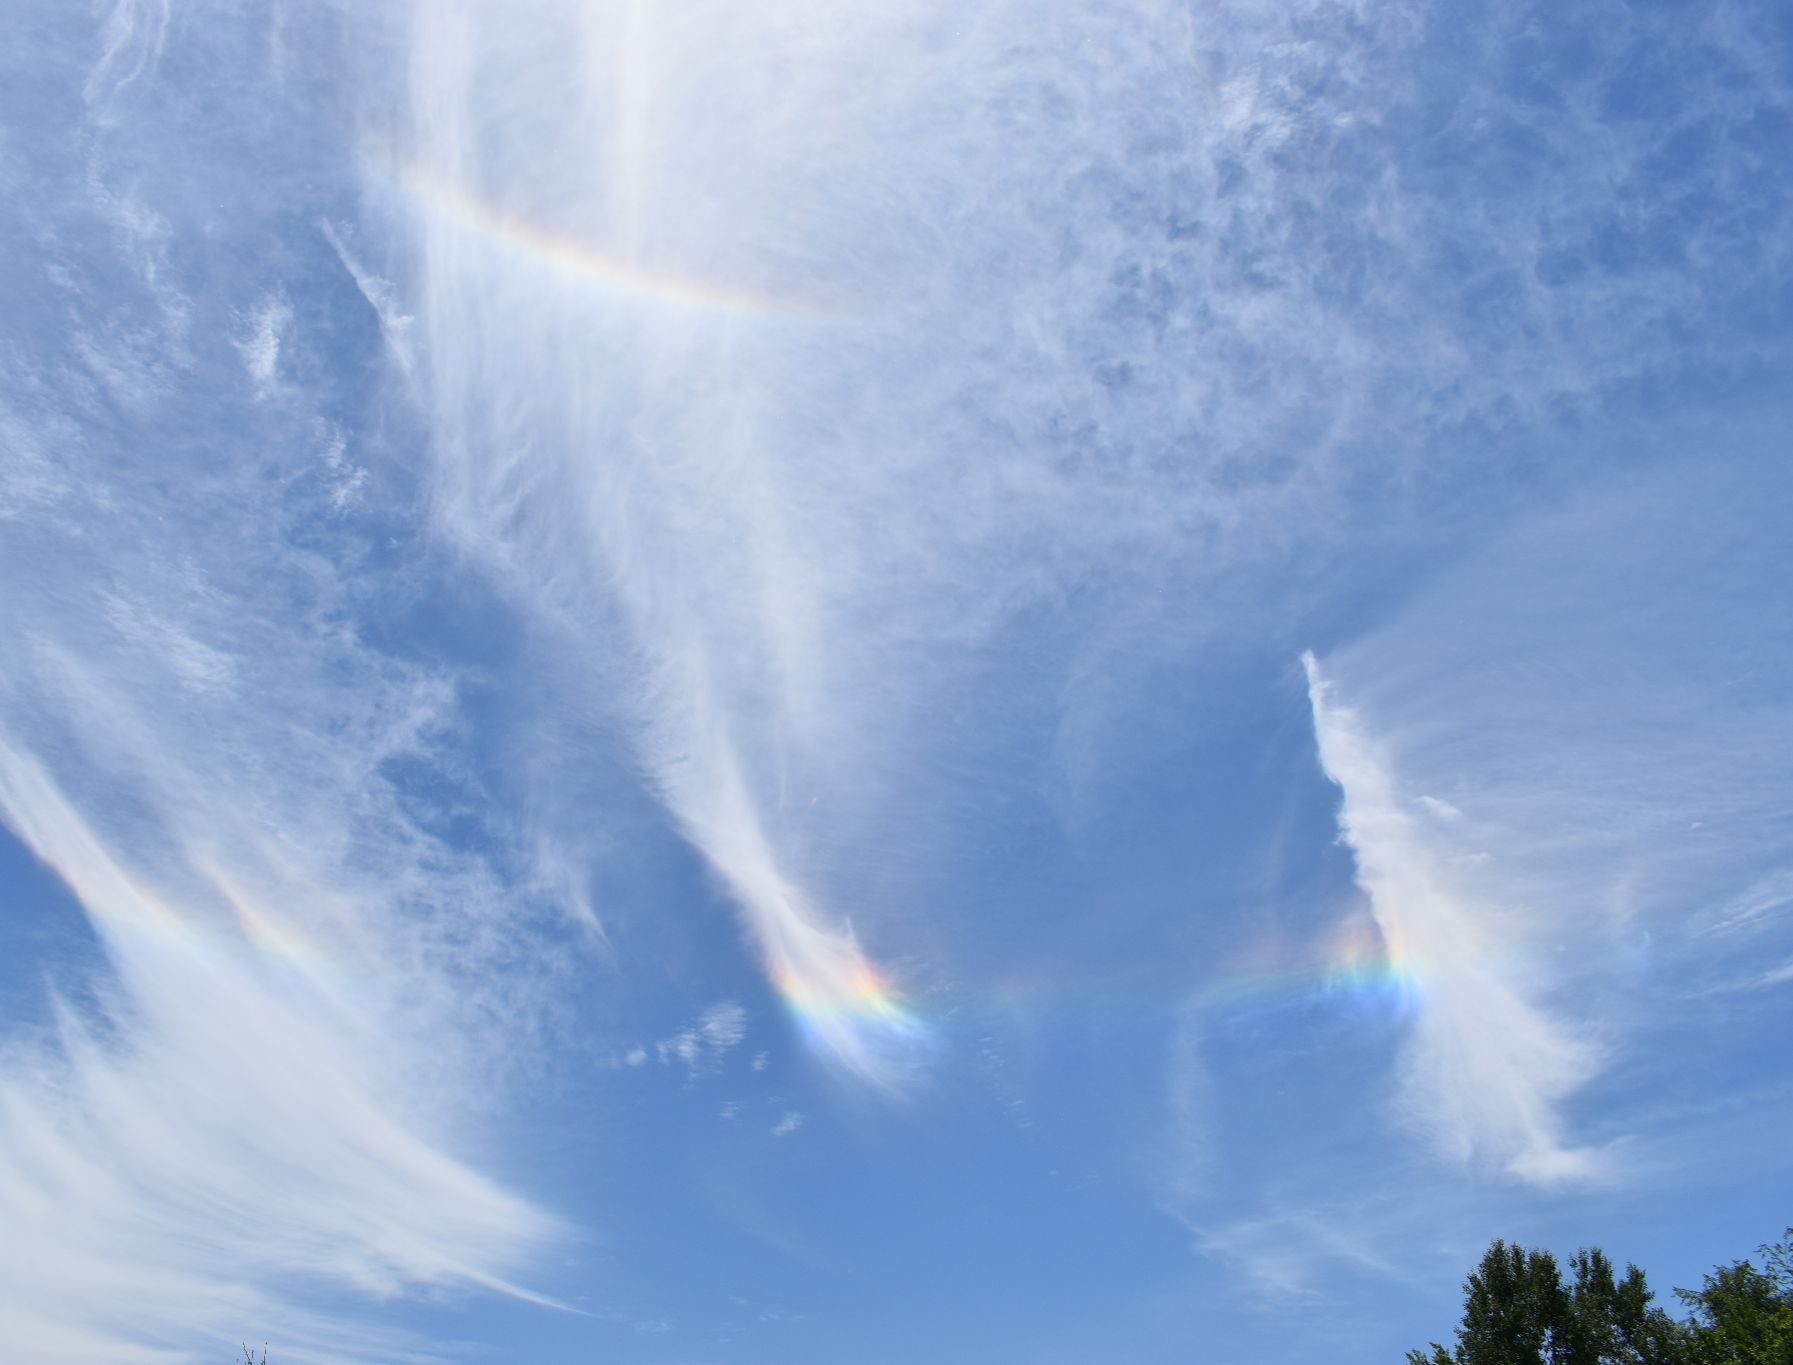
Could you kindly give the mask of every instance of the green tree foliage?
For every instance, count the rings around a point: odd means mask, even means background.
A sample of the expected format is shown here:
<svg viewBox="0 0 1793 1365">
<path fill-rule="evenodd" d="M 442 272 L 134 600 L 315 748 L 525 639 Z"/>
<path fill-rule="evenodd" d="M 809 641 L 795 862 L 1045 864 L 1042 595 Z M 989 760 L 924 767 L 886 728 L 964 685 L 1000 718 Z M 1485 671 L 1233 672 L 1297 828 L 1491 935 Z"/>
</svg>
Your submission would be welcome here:
<svg viewBox="0 0 1793 1365">
<path fill-rule="evenodd" d="M 1643 1272 L 1630 1265 L 1619 1279 L 1611 1262 L 1599 1249 L 1580 1250 L 1570 1262 L 1571 1278 L 1566 1284 L 1555 1257 L 1546 1251 L 1528 1249 L 1496 1239 L 1465 1283 L 1465 1308 L 1454 1351 L 1434 1342 L 1430 1352 L 1409 1351 L 1408 1365 L 1681 1365 L 1682 1330 L 1668 1314 L 1653 1306 Z"/>
<path fill-rule="evenodd" d="M 1704 1277 L 1704 1286 L 1698 1291 L 1677 1289 L 1677 1295 L 1691 1312 L 1687 1328 L 1686 1365 L 1793 1365 L 1793 1228 L 1789 1228 L 1780 1242 L 1759 1247 L 1764 1268 L 1758 1269 L 1747 1259 L 1720 1268 Z"/>
</svg>

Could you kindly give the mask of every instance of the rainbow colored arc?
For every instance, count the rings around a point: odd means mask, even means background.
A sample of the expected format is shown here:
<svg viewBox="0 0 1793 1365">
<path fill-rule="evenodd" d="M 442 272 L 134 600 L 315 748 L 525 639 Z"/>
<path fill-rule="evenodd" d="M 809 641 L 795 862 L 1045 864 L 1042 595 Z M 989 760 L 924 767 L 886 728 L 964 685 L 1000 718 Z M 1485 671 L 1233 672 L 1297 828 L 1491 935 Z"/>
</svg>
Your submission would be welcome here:
<svg viewBox="0 0 1793 1365">
<path fill-rule="evenodd" d="M 841 317 L 841 312 L 816 300 L 761 291 L 649 265 L 630 256 L 605 249 L 585 239 L 541 225 L 497 205 L 455 181 L 409 161 L 388 157 L 381 159 L 410 199 L 438 218 L 472 232 L 496 248 L 615 295 L 687 309 L 799 321 L 822 321 Z"/>
</svg>

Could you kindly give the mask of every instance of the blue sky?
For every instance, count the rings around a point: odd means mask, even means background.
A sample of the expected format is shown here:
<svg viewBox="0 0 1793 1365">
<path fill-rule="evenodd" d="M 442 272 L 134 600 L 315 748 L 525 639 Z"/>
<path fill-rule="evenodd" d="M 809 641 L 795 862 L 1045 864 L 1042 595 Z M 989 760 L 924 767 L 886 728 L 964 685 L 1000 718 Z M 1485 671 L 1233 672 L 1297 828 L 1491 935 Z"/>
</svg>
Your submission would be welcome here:
<svg viewBox="0 0 1793 1365">
<path fill-rule="evenodd" d="M 0 1340 L 30 1362 L 204 1362 L 266 1340 L 272 1361 L 1379 1362 L 1450 1329 L 1463 1273 L 1492 1236 L 1637 1260 L 1662 1293 L 1778 1234 L 1793 1195 L 1793 587 L 1793 399 L 1793 19 L 1773 4 L 1168 4 L 224 4 L 23 0 L 0 47 L 0 908 Z"/>
</svg>

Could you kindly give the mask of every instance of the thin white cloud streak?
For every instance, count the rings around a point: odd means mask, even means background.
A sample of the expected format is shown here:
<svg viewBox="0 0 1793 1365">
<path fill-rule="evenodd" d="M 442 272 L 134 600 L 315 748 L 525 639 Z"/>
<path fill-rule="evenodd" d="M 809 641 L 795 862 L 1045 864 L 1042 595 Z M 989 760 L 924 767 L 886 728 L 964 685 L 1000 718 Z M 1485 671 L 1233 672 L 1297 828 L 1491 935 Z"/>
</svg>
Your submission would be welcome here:
<svg viewBox="0 0 1793 1365">
<path fill-rule="evenodd" d="M 1273 1300 L 1326 1299 L 1320 1284 L 1336 1280 L 1339 1269 L 1387 1280 L 1402 1279 L 1402 1273 L 1388 1258 L 1385 1248 L 1399 1239 L 1389 1234 L 1392 1220 L 1376 1200 L 1359 1200 L 1348 1203 L 1302 1207 L 1235 1221 L 1213 1228 L 1192 1227 L 1199 1251 L 1230 1263 L 1256 1293 Z"/>
<path fill-rule="evenodd" d="M 402 311 L 395 289 L 391 282 L 371 272 L 364 266 L 341 225 L 325 221 L 319 223 L 319 230 L 352 278 L 358 290 L 379 319 L 383 336 L 390 353 L 407 376 L 413 371 L 415 361 L 411 336 L 414 319 Z"/>
<path fill-rule="evenodd" d="M 1591 1174 L 1590 1153 L 1564 1145 L 1557 1105 L 1592 1074 L 1597 1054 L 1572 1026 L 1546 1012 L 1532 997 L 1537 949 L 1501 908 L 1476 903 L 1452 865 L 1460 858 L 1428 809 L 1406 793 L 1359 715 L 1336 699 L 1312 654 L 1304 657 L 1320 759 L 1326 773 L 1343 791 L 1338 827 L 1357 860 L 1357 875 L 1394 963 L 1414 979 L 1420 1001 L 1405 1076 L 1405 1104 L 1415 1118 L 1457 1158 L 1488 1157 L 1523 1178 L 1547 1182 Z"/>
<path fill-rule="evenodd" d="M 170 16 L 169 0 L 115 0 L 101 34 L 103 49 L 82 92 L 88 104 L 103 110 L 159 60 L 165 43 Z"/>
<path fill-rule="evenodd" d="M 1621 203 L 1677 130 L 1660 119 L 1609 129 L 1592 82 L 1564 74 L 1566 100 L 1546 117 L 1474 82 L 1460 98 L 1548 139 L 1561 176 L 1498 205 L 1464 202 L 1479 181 L 1413 165 L 1401 135 L 1432 95 L 1425 11 L 1121 5 L 1075 10 L 907 3 L 849 17 L 821 6 L 597 7 L 537 0 L 520 17 L 418 4 L 408 42 L 404 117 L 366 155 L 371 202 L 397 225 L 437 433 L 441 522 L 556 631 L 588 693 L 557 705 L 624 728 L 673 818 L 736 899 L 752 944 L 782 988 L 825 1003 L 851 1000 L 868 962 L 851 925 L 900 951 L 929 937 L 928 909 L 901 898 L 910 867 L 950 847 L 989 789 L 1030 780 L 1006 756 L 1062 721 L 1058 671 L 1115 639 L 1235 621 L 1241 581 L 1298 576 L 1289 554 L 1337 541 L 1364 486 L 1409 490 L 1416 507 L 1378 507 L 1378 534 L 1425 534 L 1406 521 L 1455 470 L 1430 437 L 1442 426 L 1511 427 L 1669 360 L 1662 322 L 1697 318 L 1742 277 L 1731 269 L 1592 270 L 1532 289 L 1546 260 L 1586 260 L 1614 215 L 1738 264 L 1729 227 Z M 899 1084 L 911 1054 L 899 1032 L 830 1008 L 817 1035 L 825 1056 L 873 1083 Z M 1713 80 L 1683 93 L 1722 131 L 1743 125 L 1749 101 Z M 544 790 L 543 818 L 577 846 L 578 807 Z M 1504 309 L 1472 309 L 1459 258 Z M 1524 37 L 1495 24 L 1475 36 L 1494 50 Z M 1465 133 L 1464 164 L 1503 153 Z M 1095 687 L 1093 704 L 1124 715 L 1127 702 Z M 743 296 L 792 301 L 755 316 Z"/>
</svg>

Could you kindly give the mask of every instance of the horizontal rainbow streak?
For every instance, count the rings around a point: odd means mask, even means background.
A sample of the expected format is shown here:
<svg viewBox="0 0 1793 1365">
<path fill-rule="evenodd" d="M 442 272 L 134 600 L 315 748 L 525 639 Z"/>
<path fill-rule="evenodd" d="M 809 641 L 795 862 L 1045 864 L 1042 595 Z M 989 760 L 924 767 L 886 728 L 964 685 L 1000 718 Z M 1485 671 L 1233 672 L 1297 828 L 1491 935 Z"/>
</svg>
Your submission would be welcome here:
<svg viewBox="0 0 1793 1365">
<path fill-rule="evenodd" d="M 1266 1008 L 1332 1001 L 1339 1001 L 1406 1014 L 1418 998 L 1418 975 L 1409 965 L 1393 960 L 1377 962 L 1327 962 L 1303 969 L 1245 973 L 1216 982 L 1197 992 L 1191 1003 L 1199 1007 L 1221 1009 Z"/>
<path fill-rule="evenodd" d="M 1188 973 L 1165 965 L 1098 978 L 1067 979 L 1056 974 L 1008 978 L 982 990 L 944 993 L 935 999 L 932 1021 L 883 974 L 867 962 L 839 980 L 805 980 L 789 970 L 773 970 L 772 982 L 806 1041 L 825 1050 L 846 1033 L 876 1045 L 879 1040 L 911 1042 L 925 1038 L 954 1016 L 975 1018 L 992 1012 L 1108 1022 L 1132 1018 L 1144 1022 L 1191 1010 L 1225 1012 L 1268 1010 L 1336 1002 L 1405 1017 L 1418 1002 L 1420 971 L 1414 963 L 1388 951 L 1372 932 L 1340 945 L 1332 954 L 1293 960 L 1239 963 L 1192 991 Z"/>
<path fill-rule="evenodd" d="M 622 254 L 604 250 L 585 240 L 539 225 L 477 196 L 466 188 L 419 165 L 396 158 L 383 158 L 395 182 L 435 215 L 474 232 L 492 244 L 546 268 L 615 294 L 690 309 L 816 322 L 841 317 L 841 313 L 814 300 L 774 294 L 651 267 Z"/>
<path fill-rule="evenodd" d="M 902 996 L 892 982 L 868 963 L 861 962 L 837 985 L 804 980 L 789 969 L 776 971 L 772 978 L 775 989 L 807 1038 L 813 1039 L 843 1030 L 866 1031 L 908 1039 L 918 1038 L 926 1031 L 923 1022 L 905 1006 Z"/>
<path fill-rule="evenodd" d="M 1366 922 L 1359 922 L 1334 944 L 1329 954 L 1278 961 L 1273 949 L 1252 962 L 1244 963 L 1197 995 L 1197 1003 L 1219 1006 L 1248 1005 L 1257 1002 L 1345 999 L 1369 1005 L 1390 1006 L 1404 1013 L 1416 1001 L 1421 973 L 1419 966 Z"/>
<path fill-rule="evenodd" d="M 1112 1020 L 1130 1018 L 1148 1020 L 1190 1010 L 1226 1012 L 1279 1009 L 1334 1002 L 1405 1015 L 1418 1003 L 1423 972 L 1418 964 L 1385 948 L 1374 934 L 1338 945 L 1332 953 L 1291 958 L 1268 952 L 1219 967 L 1207 981 L 1192 982 L 1188 967 L 1169 963 L 1070 979 L 1056 973 L 1008 977 L 987 990 L 958 997 L 958 1006 L 972 1010 L 988 1009 Z"/>
</svg>

